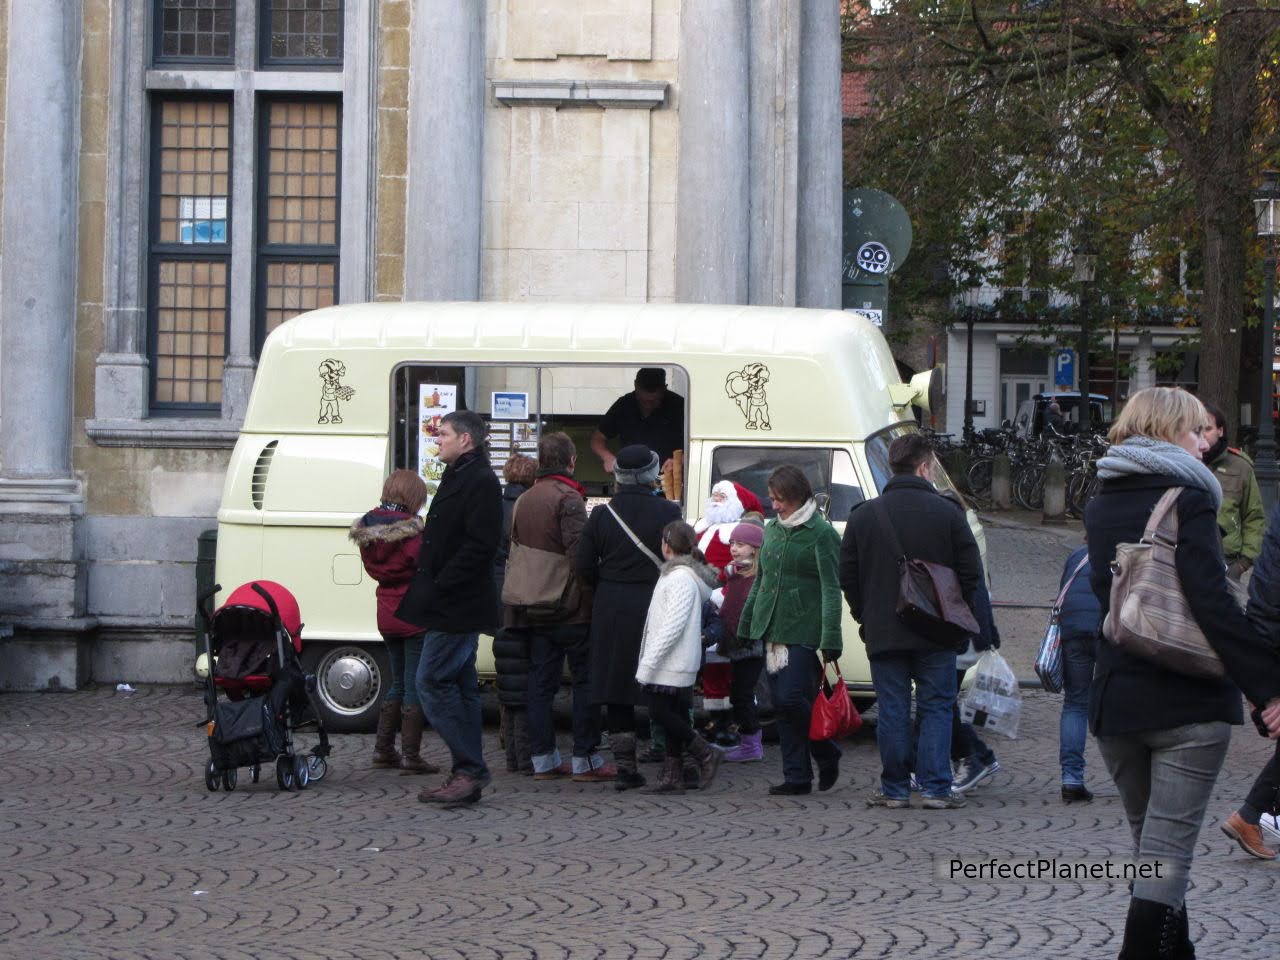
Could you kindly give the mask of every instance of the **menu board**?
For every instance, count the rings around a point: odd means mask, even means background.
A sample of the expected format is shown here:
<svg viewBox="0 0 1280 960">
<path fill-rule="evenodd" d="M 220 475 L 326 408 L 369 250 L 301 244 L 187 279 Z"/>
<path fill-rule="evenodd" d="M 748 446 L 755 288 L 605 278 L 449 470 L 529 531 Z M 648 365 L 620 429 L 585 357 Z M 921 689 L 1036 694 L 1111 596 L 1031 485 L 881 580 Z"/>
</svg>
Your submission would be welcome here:
<svg viewBox="0 0 1280 960">
<path fill-rule="evenodd" d="M 457 409 L 457 394 L 458 388 L 456 384 L 420 384 L 419 389 L 419 424 L 418 471 L 426 483 L 428 494 L 428 504 L 438 488 L 446 466 L 439 458 L 438 437 L 442 418 Z"/>
<path fill-rule="evenodd" d="M 538 444 L 538 426 L 536 421 L 495 421 L 489 424 L 488 444 L 491 462 L 497 475 L 501 477 L 504 463 L 512 454 L 519 453 L 537 460 Z"/>
</svg>

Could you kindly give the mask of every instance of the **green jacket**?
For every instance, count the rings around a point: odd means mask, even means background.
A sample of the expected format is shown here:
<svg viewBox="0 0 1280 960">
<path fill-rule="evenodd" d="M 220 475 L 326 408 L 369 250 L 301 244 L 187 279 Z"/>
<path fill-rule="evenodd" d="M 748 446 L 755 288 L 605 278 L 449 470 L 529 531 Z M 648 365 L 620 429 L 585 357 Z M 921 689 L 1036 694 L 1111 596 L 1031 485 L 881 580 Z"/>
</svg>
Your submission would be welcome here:
<svg viewBox="0 0 1280 960">
<path fill-rule="evenodd" d="M 775 519 L 766 524 L 759 560 L 759 570 L 744 605 L 738 628 L 738 637 L 837 652 L 842 652 L 842 606 L 839 576 L 840 536 L 827 520 L 817 512 L 799 527 L 787 528 Z"/>
<path fill-rule="evenodd" d="M 1222 486 L 1223 498 L 1218 520 L 1223 536 L 1223 552 L 1228 563 L 1242 560 L 1250 567 L 1260 554 L 1266 518 L 1251 460 L 1241 452 L 1229 448 L 1209 465 Z"/>
</svg>

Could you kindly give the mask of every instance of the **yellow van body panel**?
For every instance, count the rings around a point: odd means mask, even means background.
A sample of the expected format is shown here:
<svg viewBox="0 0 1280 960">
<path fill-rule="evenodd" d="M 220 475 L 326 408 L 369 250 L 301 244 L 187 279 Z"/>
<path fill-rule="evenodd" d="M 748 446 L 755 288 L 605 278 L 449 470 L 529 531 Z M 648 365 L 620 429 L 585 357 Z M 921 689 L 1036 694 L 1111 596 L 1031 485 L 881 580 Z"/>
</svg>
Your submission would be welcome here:
<svg viewBox="0 0 1280 960">
<path fill-rule="evenodd" d="M 381 303 L 337 306 L 301 315 L 273 330 L 264 346 L 244 424 L 227 475 L 219 517 L 217 576 L 225 594 L 254 578 L 280 581 L 299 599 L 307 640 L 377 643 L 374 587 L 347 535 L 351 522 L 375 505 L 392 456 L 388 437 L 394 426 L 392 379 L 399 365 L 479 366 L 663 365 L 680 367 L 688 376 L 687 515 L 696 520 L 709 489 L 711 454 L 718 441 L 774 446 L 822 446 L 848 450 L 866 494 L 875 492 L 862 441 L 895 423 L 914 423 L 908 408 L 894 408 L 887 389 L 901 380 L 881 331 L 849 312 L 782 308 L 708 305 L 466 303 Z M 864 689 L 871 679 L 863 645 L 846 612 L 844 675 Z M 751 407 L 740 386 L 744 370 L 758 377 L 763 366 L 763 411 Z M 482 676 L 493 676 L 492 645 L 483 641 L 477 667 Z"/>
</svg>

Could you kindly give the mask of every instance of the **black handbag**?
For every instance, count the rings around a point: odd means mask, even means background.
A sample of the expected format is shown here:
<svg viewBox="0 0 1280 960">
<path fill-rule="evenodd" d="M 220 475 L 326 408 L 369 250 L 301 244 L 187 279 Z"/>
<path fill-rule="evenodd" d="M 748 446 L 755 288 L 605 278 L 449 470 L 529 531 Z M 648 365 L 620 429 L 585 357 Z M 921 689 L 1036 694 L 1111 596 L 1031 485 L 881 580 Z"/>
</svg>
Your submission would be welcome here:
<svg viewBox="0 0 1280 960">
<path fill-rule="evenodd" d="M 870 504 L 899 565 L 899 585 L 896 614 L 901 622 L 926 639 L 944 648 L 962 651 L 967 647 L 970 637 L 980 633 L 980 628 L 963 594 L 957 575 L 953 569 L 945 565 L 907 557 L 883 503 L 877 497 Z"/>
</svg>

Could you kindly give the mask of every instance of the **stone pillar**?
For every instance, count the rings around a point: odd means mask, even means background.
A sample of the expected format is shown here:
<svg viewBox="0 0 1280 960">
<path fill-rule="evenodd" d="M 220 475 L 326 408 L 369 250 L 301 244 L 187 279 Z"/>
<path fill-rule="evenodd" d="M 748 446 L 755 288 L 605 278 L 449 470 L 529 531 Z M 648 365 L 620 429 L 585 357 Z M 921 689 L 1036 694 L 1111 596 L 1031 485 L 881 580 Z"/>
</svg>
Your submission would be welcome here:
<svg viewBox="0 0 1280 960">
<path fill-rule="evenodd" d="M 802 0 L 750 0 L 750 226 L 750 304 L 795 306 L 798 113 L 802 8 Z"/>
<path fill-rule="evenodd" d="M 5 667 L 0 688 L 74 686 L 86 679 L 87 649 L 83 641 L 84 580 L 76 528 L 83 502 L 71 468 L 72 377 L 76 316 L 80 78 L 82 6 L 80 0 L 10 0 L 9 23 L 22 28 L 9 30 L 3 208 L 3 259 L 0 277 L 0 618 L 16 632 L 0 651 Z"/>
<path fill-rule="evenodd" d="M 840 25 L 838 0 L 805 0 L 801 36 L 798 148 L 798 190 L 796 276 L 796 305 L 840 309 L 841 303 L 842 229 L 842 161 Z"/>
<path fill-rule="evenodd" d="M 675 294 L 677 301 L 737 304 L 748 302 L 749 218 L 748 56 L 749 50 L 748 9 L 738 0 L 705 0 L 683 7 L 679 56 L 679 163 L 677 175 L 677 205 Z"/>
<path fill-rule="evenodd" d="M 412 13 L 410 69 L 409 166 L 406 212 L 405 267 L 405 299 L 410 300 L 478 300 L 480 285 L 483 156 L 482 148 L 485 95 L 484 27 L 486 6 L 478 0 L 415 0 Z"/>
</svg>

